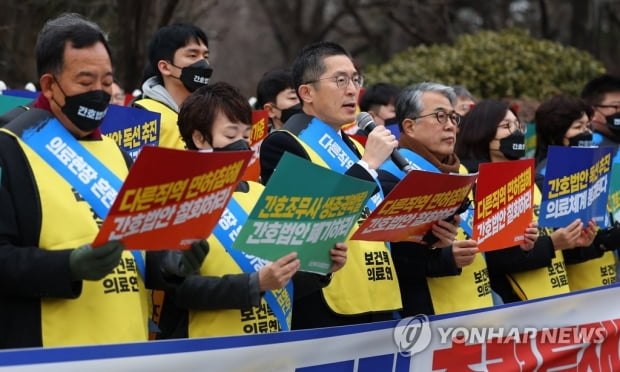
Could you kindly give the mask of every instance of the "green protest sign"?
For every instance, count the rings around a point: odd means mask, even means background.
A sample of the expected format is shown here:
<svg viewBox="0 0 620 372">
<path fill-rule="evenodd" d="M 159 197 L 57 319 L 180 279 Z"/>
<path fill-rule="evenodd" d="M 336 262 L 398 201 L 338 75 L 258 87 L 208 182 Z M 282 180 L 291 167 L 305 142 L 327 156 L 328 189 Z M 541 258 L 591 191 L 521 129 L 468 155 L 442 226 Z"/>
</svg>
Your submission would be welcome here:
<svg viewBox="0 0 620 372">
<path fill-rule="evenodd" d="M 1 115 L 18 106 L 22 105 L 26 105 L 34 99 L 8 95 L 4 95 L 0 94 L 0 115 Z"/>
<path fill-rule="evenodd" d="M 291 252 L 297 252 L 301 263 L 300 270 L 325 274 L 329 271 L 331 264 L 329 251 L 337 243 L 345 240 L 377 184 L 344 175 L 313 164 L 306 160 L 291 154 L 285 153 L 234 243 L 233 248 L 258 257 L 273 261 Z"/>
</svg>

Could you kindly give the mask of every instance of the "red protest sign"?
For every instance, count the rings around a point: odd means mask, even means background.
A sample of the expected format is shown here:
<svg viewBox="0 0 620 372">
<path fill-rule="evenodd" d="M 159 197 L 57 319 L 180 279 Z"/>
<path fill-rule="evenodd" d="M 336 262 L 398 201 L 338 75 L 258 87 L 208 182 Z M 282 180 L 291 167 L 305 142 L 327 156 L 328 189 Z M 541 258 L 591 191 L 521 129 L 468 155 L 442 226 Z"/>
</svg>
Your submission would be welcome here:
<svg viewBox="0 0 620 372">
<path fill-rule="evenodd" d="M 475 195 L 475 207 L 473 231 L 473 239 L 478 242 L 478 246 L 481 251 L 488 251 L 511 247 L 523 243 L 525 230 L 532 221 L 532 209 L 534 180 L 533 159 L 524 159 L 524 160 L 488 163 L 481 164 L 479 168 L 479 175 Z"/>
<path fill-rule="evenodd" d="M 193 241 L 209 236 L 233 193 L 252 155 L 251 151 L 219 152 L 205 153 L 146 146 L 141 151 L 114 202 L 93 244 L 95 246 L 100 245 L 110 240 L 121 240 L 128 249 L 158 250 L 163 249 L 187 249 Z"/>
<path fill-rule="evenodd" d="M 259 181 L 260 173 L 260 167 L 259 154 L 260 146 L 268 134 L 269 130 L 269 118 L 267 110 L 254 110 L 252 113 L 252 125 L 250 139 L 250 146 L 253 152 L 252 158 L 250 160 L 245 173 L 242 178 L 243 180 L 252 181 Z"/>
<path fill-rule="evenodd" d="M 417 170 L 408 173 L 370 215 L 353 235 L 351 240 L 390 241 L 388 242 L 408 241 L 421 242 L 423 237 L 438 220 L 444 219 L 454 214 L 467 196 L 477 176 L 476 174 L 446 174 Z"/>
</svg>

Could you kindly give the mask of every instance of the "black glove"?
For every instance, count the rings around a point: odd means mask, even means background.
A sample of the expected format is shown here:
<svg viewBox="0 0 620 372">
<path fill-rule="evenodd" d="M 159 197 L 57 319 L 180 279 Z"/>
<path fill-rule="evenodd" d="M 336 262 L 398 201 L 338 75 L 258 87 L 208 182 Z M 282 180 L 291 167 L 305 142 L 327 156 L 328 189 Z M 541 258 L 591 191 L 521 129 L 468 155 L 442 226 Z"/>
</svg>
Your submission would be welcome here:
<svg viewBox="0 0 620 372">
<path fill-rule="evenodd" d="M 72 280 L 91 280 L 95 281 L 101 279 L 111 272 L 115 267 L 119 265 L 122 253 L 125 247 L 123 243 L 119 241 L 110 241 L 94 249 L 89 243 L 80 247 L 72 251 L 69 260 Z"/>
<path fill-rule="evenodd" d="M 612 250 L 618 248 L 620 245 L 620 223 L 616 222 L 614 225 L 604 229 L 599 230 L 597 233 L 593 243 L 594 245 L 604 251 Z"/>
<path fill-rule="evenodd" d="M 193 241 L 190 248 L 186 250 L 171 250 L 167 251 L 162 263 L 162 268 L 165 274 L 172 275 L 179 277 L 184 277 L 197 272 L 200 268 L 209 251 L 209 245 L 206 240 Z"/>
</svg>

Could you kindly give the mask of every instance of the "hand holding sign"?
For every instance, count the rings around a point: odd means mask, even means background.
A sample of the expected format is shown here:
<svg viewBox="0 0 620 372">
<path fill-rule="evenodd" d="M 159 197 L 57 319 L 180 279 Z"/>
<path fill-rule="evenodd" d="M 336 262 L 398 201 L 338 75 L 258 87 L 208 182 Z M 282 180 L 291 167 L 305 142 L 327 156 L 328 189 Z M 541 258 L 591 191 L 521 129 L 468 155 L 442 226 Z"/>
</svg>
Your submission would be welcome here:
<svg viewBox="0 0 620 372">
<path fill-rule="evenodd" d="M 458 240 L 453 243 L 452 248 L 452 253 L 457 267 L 462 268 L 474 262 L 475 256 L 479 251 L 477 242 L 474 240 Z"/>
<path fill-rule="evenodd" d="M 330 258 L 333 263 L 331 269 L 330 267 L 330 272 L 333 273 L 341 269 L 346 264 L 347 256 L 347 252 L 348 248 L 345 243 L 340 242 L 336 244 L 334 248 L 330 250 Z"/>
<path fill-rule="evenodd" d="M 282 288 L 289 282 L 292 277 L 298 270 L 300 266 L 300 261 L 297 257 L 297 252 L 292 252 L 273 262 L 268 264 L 259 271 L 259 288 L 261 292 L 269 290 L 274 290 Z"/>
<path fill-rule="evenodd" d="M 527 252 L 534 248 L 535 243 L 539 235 L 538 224 L 537 222 L 533 221 L 528 226 L 525 231 L 524 238 L 524 242 L 519 246 L 522 250 Z"/>
</svg>

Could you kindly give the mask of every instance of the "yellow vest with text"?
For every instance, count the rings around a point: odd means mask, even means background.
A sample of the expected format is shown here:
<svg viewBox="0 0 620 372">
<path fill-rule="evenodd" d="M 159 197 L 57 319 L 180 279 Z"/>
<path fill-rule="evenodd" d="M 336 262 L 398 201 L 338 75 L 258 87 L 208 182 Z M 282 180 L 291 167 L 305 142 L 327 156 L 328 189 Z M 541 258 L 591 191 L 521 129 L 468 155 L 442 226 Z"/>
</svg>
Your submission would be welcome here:
<svg viewBox="0 0 620 372">
<path fill-rule="evenodd" d="M 435 314 L 441 314 L 476 309 L 493 306 L 490 283 L 486 262 L 482 253 L 477 253 L 472 264 L 463 267 L 460 275 L 427 278 L 427 282 L 432 301 Z M 463 229 L 459 227 L 456 240 L 461 240 L 468 239 Z M 465 167 L 461 165 L 459 171 L 460 175 L 468 173 Z M 473 200 L 473 195 L 470 193 L 469 197 Z"/>
<path fill-rule="evenodd" d="M 384 242 L 349 240 L 350 236 L 357 230 L 359 224 L 355 224 L 346 241 L 348 249 L 347 262 L 342 269 L 333 274 L 330 284 L 322 290 L 323 297 L 331 310 L 338 314 L 345 315 L 353 315 L 384 311 L 398 310 L 402 308 L 402 304 L 398 282 L 391 255 Z M 327 168 L 326 162 L 307 144 L 291 132 L 286 131 L 302 145 L 309 157 L 311 162 Z M 363 154 L 363 146 L 351 138 L 352 142 L 356 145 L 359 152 Z"/>
<path fill-rule="evenodd" d="M 612 284 L 616 282 L 616 257 L 613 251 L 607 251 L 600 257 L 583 262 L 574 264 L 567 264 L 566 267 L 571 291 L 592 288 L 604 285 Z"/>
<path fill-rule="evenodd" d="M 562 251 L 555 251 L 555 256 L 552 260 L 550 266 L 517 273 L 507 274 L 507 277 L 513 289 L 521 300 L 525 300 L 545 297 L 560 294 L 568 293 L 570 290 L 566 267 L 563 257 Z M 538 220 L 538 213 L 542 198 L 542 194 L 538 187 L 534 184 L 534 205 L 535 207 L 534 220 Z M 547 230 L 543 232 L 549 233 Z"/>
<path fill-rule="evenodd" d="M 159 143 L 157 144 L 161 147 L 180 149 L 182 150 L 186 148 L 185 142 L 182 140 L 177 123 L 178 119 L 178 113 L 173 110 L 168 106 L 156 100 L 148 98 L 144 98 L 134 102 L 133 106 L 138 106 L 150 111 L 156 112 L 161 114 L 160 125 Z"/>
<path fill-rule="evenodd" d="M 189 310 L 189 324 L 188 334 L 190 338 L 276 332 L 281 329 L 278 321 L 263 297 L 259 306 L 247 309 L 213 310 Z M 221 276 L 229 274 L 239 274 L 243 272 L 239 266 L 213 234 L 208 239 L 210 249 L 208 257 L 204 262 L 200 270 L 200 275 Z M 261 184 L 254 182 L 248 182 L 250 189 L 248 193 L 240 192 L 235 192 L 233 196 L 245 212 L 249 215 L 264 188 Z"/>
<path fill-rule="evenodd" d="M 82 291 L 79 297 L 75 299 L 43 298 L 41 302 L 41 320 L 43 347 L 147 341 L 147 317 L 148 311 L 146 291 L 131 252 L 125 251 L 119 264 L 114 271 L 100 281 L 82 281 Z M 38 189 L 42 215 L 42 222 L 39 240 L 40 249 L 55 250 L 75 248 L 93 241 L 99 230 L 92 208 L 84 200 L 76 200 L 72 186 L 26 144 L 18 139 L 32 170 L 34 180 Z M 125 160 L 113 139 L 103 136 L 101 141 L 79 141 L 86 148 L 120 179 L 124 179 L 128 172 Z"/>
</svg>

